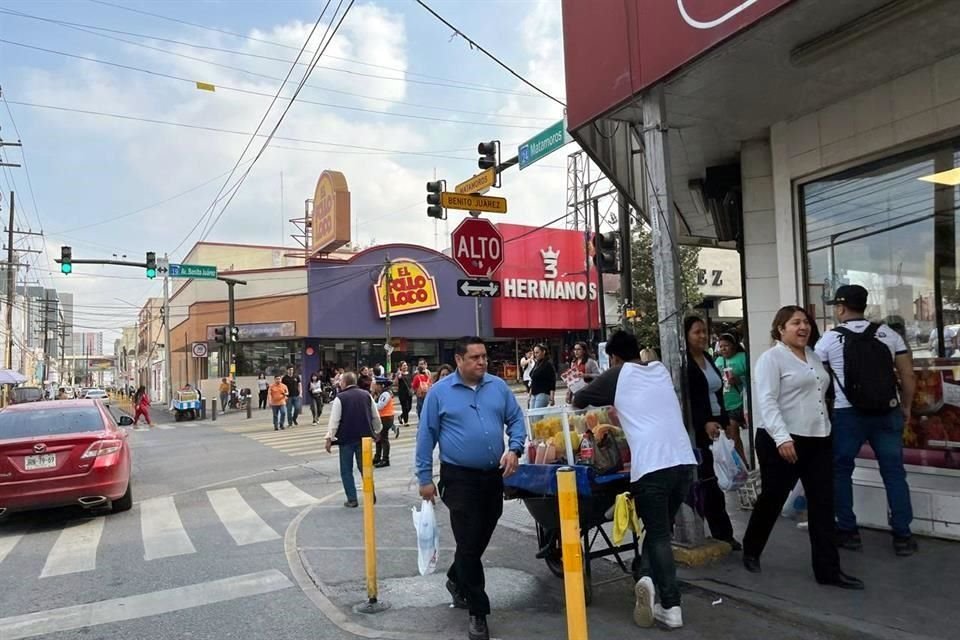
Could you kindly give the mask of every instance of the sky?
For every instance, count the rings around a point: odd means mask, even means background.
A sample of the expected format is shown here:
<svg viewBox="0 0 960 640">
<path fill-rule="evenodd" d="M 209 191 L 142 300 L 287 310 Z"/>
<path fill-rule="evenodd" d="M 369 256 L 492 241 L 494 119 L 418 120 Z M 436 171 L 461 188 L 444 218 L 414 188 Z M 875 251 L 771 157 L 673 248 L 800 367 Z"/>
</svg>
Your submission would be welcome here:
<svg viewBox="0 0 960 640">
<path fill-rule="evenodd" d="M 72 245 L 74 258 L 143 260 L 146 250 L 178 262 L 198 240 L 295 246 L 290 219 L 301 215 L 323 169 L 343 171 L 351 191 L 355 238 L 360 245 L 411 242 L 442 249 L 462 214 L 450 211 L 448 226 L 426 217 L 425 182 L 436 176 L 454 185 L 477 172 L 477 142 L 500 139 L 504 158 L 515 156 L 517 145 L 563 117 L 563 107 L 523 84 L 411 0 L 356 0 L 265 152 L 228 205 L 213 202 L 327 3 L 322 1 L 0 0 L 0 123 L 0 139 L 22 141 L 24 148 L 0 147 L 2 160 L 25 165 L 0 171 L 2 217 L 6 221 L 10 189 L 16 190 L 16 229 L 44 230 L 43 238 L 23 236 L 14 244 L 45 251 L 23 257 L 33 266 L 20 278 L 75 294 L 75 331 L 104 330 L 106 351 L 148 296 L 161 295 L 161 285 L 134 268 L 78 265 L 65 277 L 54 262 L 64 244 Z M 427 0 L 438 13 L 544 91 L 564 102 L 560 0 Z M 496 221 L 537 225 L 564 215 L 566 198 L 566 155 L 577 149 L 572 145 L 523 171 L 507 170 L 499 195 L 508 198 L 510 212 Z M 338 1 L 332 1 L 307 49 L 317 47 Z M 263 130 L 268 133 L 289 103 L 281 98 L 267 115 Z M 307 66 L 297 66 L 281 96 L 290 96 Z M 234 177 L 241 176 L 265 138 L 256 139 Z M 215 92 L 198 90 L 196 81 L 216 85 Z"/>
</svg>

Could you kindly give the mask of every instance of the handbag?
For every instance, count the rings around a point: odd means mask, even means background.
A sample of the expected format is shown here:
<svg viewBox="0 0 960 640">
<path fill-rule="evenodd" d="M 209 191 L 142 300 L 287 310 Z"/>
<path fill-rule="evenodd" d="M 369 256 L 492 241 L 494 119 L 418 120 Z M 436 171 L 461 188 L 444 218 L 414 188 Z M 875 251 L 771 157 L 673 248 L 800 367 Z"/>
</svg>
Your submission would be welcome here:
<svg viewBox="0 0 960 640">
<path fill-rule="evenodd" d="M 594 467 L 598 475 L 614 473 L 622 469 L 625 461 L 624 450 L 625 445 L 621 443 L 615 438 L 613 434 L 608 432 L 604 434 L 600 441 L 597 444 L 594 453 Z"/>
</svg>

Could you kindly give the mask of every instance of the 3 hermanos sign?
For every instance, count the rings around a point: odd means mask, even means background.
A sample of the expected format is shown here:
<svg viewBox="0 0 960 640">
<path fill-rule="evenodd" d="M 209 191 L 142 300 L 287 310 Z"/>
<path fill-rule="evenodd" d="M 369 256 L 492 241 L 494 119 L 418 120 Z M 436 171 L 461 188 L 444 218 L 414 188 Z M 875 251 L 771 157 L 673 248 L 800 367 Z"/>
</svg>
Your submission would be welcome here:
<svg viewBox="0 0 960 640">
<path fill-rule="evenodd" d="M 388 303 L 391 316 L 396 316 L 439 309 L 439 302 L 435 279 L 420 263 L 410 259 L 401 259 L 390 262 L 390 289 L 388 298 L 387 285 L 387 270 L 383 269 L 374 287 L 374 291 L 379 317 L 386 318 Z"/>
<path fill-rule="evenodd" d="M 330 252 L 350 242 L 351 218 L 351 200 L 346 180 L 342 172 L 327 170 L 320 175 L 315 189 L 311 222 L 311 254 Z"/>
</svg>

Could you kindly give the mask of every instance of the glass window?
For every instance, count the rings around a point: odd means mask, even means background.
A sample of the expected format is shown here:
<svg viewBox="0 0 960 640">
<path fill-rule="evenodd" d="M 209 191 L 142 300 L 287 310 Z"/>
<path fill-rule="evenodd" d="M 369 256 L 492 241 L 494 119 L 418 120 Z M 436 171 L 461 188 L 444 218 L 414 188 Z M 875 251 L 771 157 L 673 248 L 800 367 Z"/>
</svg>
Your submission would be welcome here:
<svg viewBox="0 0 960 640">
<path fill-rule="evenodd" d="M 283 375 L 288 366 L 293 365 L 298 372 L 302 364 L 302 356 L 303 344 L 298 341 L 270 341 L 268 342 L 242 342 L 237 344 L 236 358 L 237 376 L 256 376 L 262 371 L 269 377 L 279 374 Z"/>
<path fill-rule="evenodd" d="M 10 439 L 92 432 L 105 430 L 103 417 L 96 407 L 78 407 L 76 408 L 55 408 L 3 411 L 0 415 L 0 438 Z"/>
</svg>

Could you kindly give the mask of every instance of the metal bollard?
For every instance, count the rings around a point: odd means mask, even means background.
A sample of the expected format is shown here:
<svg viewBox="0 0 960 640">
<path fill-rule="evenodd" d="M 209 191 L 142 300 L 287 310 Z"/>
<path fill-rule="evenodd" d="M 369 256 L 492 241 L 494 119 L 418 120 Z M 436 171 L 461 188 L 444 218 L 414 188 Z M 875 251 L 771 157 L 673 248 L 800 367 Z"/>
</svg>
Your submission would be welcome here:
<svg viewBox="0 0 960 640">
<path fill-rule="evenodd" d="M 216 421 L 217 419 L 217 402 L 214 398 L 212 401 L 211 399 L 211 417 L 212 421 Z"/>
<path fill-rule="evenodd" d="M 207 414 L 207 401 L 203 400 L 200 404 L 200 420 L 206 420 Z"/>
<path fill-rule="evenodd" d="M 575 470 L 569 467 L 562 467 L 557 473 L 558 502 L 560 522 L 562 560 L 563 564 L 565 597 L 568 635 L 568 640 L 587 640 L 588 635 L 585 598 L 580 525 Z"/>
<path fill-rule="evenodd" d="M 252 415 L 251 399 L 250 401 L 249 397 L 246 401 L 246 419 L 250 419 Z"/>
<path fill-rule="evenodd" d="M 388 604 L 378 599 L 375 516 L 375 497 L 373 455 L 373 438 L 365 437 L 362 441 L 362 458 L 363 515 L 364 542 L 365 554 L 365 572 L 368 601 L 355 607 L 354 610 L 359 613 L 378 613 L 389 608 Z"/>
</svg>

